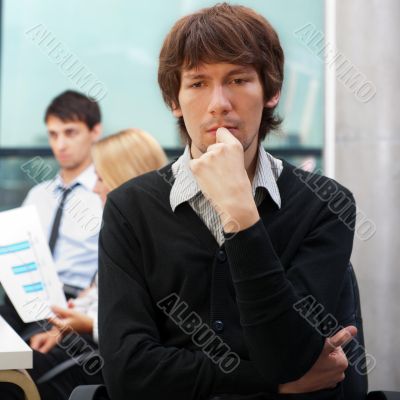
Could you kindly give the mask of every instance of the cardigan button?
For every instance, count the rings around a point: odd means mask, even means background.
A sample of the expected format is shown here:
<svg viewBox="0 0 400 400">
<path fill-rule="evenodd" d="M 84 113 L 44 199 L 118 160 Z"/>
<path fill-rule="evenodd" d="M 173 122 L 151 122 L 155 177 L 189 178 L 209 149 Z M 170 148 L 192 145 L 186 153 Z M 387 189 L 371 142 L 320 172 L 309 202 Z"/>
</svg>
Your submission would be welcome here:
<svg viewBox="0 0 400 400">
<path fill-rule="evenodd" d="M 220 320 L 215 320 L 213 323 L 213 327 L 214 331 L 218 332 L 222 332 L 224 328 L 224 323 Z"/>
<path fill-rule="evenodd" d="M 222 263 L 226 261 L 227 257 L 226 258 L 226 254 L 224 250 L 219 250 L 217 254 L 217 257 L 218 261 Z"/>
</svg>

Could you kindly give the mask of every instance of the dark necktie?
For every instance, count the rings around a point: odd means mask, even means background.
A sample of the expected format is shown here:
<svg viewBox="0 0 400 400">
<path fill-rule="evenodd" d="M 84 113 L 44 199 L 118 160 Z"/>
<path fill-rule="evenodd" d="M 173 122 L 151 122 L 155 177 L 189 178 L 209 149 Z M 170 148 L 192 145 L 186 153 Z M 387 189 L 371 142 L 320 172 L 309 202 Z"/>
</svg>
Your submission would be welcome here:
<svg viewBox="0 0 400 400">
<path fill-rule="evenodd" d="M 55 247 L 59 234 L 59 229 L 62 217 L 63 210 L 66 199 L 68 195 L 73 189 L 79 185 L 79 183 L 75 183 L 75 184 L 68 188 L 62 188 L 62 195 L 61 200 L 57 209 L 52 228 L 49 241 L 49 245 L 51 253 L 54 254 L 54 251 Z"/>
</svg>

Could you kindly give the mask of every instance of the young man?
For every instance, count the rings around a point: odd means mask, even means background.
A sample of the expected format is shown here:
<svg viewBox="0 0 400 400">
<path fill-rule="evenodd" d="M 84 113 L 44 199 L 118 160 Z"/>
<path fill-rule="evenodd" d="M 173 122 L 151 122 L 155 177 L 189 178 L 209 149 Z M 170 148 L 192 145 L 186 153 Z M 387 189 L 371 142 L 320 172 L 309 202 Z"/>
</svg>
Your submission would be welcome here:
<svg viewBox="0 0 400 400">
<path fill-rule="evenodd" d="M 276 33 L 264 18 L 248 8 L 221 4 L 179 19 L 166 38 L 160 54 L 159 81 L 164 99 L 171 109 L 188 144 L 182 156 L 168 167 L 130 181 L 108 196 L 99 243 L 99 333 L 101 354 L 105 362 L 103 373 L 112 400 L 129 398 L 142 399 L 271 399 L 286 393 L 310 393 L 292 398 L 341 399 L 342 387 L 336 384 L 343 380 L 347 362 L 341 347 L 357 331 L 352 325 L 327 339 L 302 316 L 298 306 L 309 295 L 344 324 L 344 316 L 337 312 L 341 303 L 340 291 L 346 275 L 352 247 L 354 223 L 347 227 L 304 182 L 318 178 L 273 157 L 264 151 L 261 142 L 268 132 L 280 124 L 273 112 L 278 102 L 283 79 L 283 53 Z M 353 217 L 355 206 L 350 191 L 341 188 L 352 201 L 348 214 Z M 333 182 L 319 176 L 319 184 Z"/>
<path fill-rule="evenodd" d="M 97 179 L 91 159 L 91 146 L 101 135 L 101 119 L 99 106 L 95 101 L 77 92 L 69 90 L 56 97 L 47 108 L 44 119 L 47 127 L 50 147 L 61 169 L 53 180 L 40 182 L 30 190 L 22 205 L 33 205 L 37 208 L 43 229 L 49 239 L 50 247 L 58 274 L 64 286 L 66 297 L 75 297 L 81 289 L 88 287 L 97 270 L 98 256 L 98 235 L 102 212 L 101 202 L 93 190 Z M 18 333 L 23 333 L 27 327 L 19 317 L 8 298 L 6 298 L 6 304 L 0 307 L 0 313 Z M 24 170 L 31 177 L 39 176 L 40 166 L 36 161 L 24 165 Z"/>
</svg>

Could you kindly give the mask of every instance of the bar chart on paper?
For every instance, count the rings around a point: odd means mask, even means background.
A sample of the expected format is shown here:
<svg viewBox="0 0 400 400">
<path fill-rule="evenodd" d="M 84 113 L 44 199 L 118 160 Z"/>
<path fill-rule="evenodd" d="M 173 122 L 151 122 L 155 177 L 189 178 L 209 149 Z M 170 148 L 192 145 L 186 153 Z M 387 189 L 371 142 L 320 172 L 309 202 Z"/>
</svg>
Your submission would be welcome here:
<svg viewBox="0 0 400 400">
<path fill-rule="evenodd" d="M 0 256 L 2 268 L 1 276 L 6 274 L 10 275 L 18 286 L 16 290 L 22 290 L 26 297 L 38 298 L 42 301 L 48 302 L 47 292 L 45 290 L 45 284 L 40 274 L 39 261 L 35 256 L 32 240 L 30 240 L 32 236 L 29 231 L 26 235 L 26 240 L 4 244 L 0 246 Z"/>
<path fill-rule="evenodd" d="M 0 261 L 0 280 L 5 290 L 23 321 L 30 322 L 43 319 L 50 315 L 49 306 L 54 304 L 65 306 L 65 297 L 62 290 L 62 286 L 57 275 L 47 242 L 41 229 L 35 207 L 24 207 L 0 213 Z"/>
</svg>

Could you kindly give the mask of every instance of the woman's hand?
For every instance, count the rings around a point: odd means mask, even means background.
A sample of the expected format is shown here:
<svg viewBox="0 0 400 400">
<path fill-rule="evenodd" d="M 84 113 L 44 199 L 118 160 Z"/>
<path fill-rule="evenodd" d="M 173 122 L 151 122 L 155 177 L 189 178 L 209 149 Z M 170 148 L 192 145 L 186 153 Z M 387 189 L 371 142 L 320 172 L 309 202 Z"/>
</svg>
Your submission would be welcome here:
<svg viewBox="0 0 400 400">
<path fill-rule="evenodd" d="M 46 353 L 55 347 L 58 342 L 58 340 L 61 335 L 60 331 L 56 328 L 54 326 L 51 330 L 43 332 L 33 335 L 30 339 L 30 347 L 34 350 L 38 351 L 42 353 Z"/>
<path fill-rule="evenodd" d="M 57 306 L 53 306 L 52 310 L 56 316 L 51 318 L 50 317 L 50 322 L 56 327 L 64 334 L 69 332 L 74 331 L 81 334 L 86 333 L 93 333 L 93 322 L 92 318 L 71 308 L 65 309 Z"/>
</svg>

